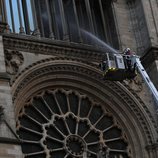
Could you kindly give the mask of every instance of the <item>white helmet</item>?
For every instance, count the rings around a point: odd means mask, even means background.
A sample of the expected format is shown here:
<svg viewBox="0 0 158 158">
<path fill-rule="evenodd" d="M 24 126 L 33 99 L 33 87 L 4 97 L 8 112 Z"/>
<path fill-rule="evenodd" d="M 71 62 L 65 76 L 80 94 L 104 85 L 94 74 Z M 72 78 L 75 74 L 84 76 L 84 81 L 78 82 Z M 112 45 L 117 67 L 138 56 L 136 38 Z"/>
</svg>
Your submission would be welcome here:
<svg viewBox="0 0 158 158">
<path fill-rule="evenodd" d="M 126 48 L 125 51 L 130 51 L 130 48 Z"/>
<path fill-rule="evenodd" d="M 128 53 L 129 51 L 130 53 L 130 48 L 126 48 L 124 51 L 124 54 Z"/>
</svg>

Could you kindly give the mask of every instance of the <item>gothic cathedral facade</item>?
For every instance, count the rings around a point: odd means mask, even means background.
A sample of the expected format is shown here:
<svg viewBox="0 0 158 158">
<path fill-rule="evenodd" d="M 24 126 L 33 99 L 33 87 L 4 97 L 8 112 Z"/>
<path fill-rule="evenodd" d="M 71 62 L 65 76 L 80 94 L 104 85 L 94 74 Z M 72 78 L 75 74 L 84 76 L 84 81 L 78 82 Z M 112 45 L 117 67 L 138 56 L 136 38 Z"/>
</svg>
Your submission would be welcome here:
<svg viewBox="0 0 158 158">
<path fill-rule="evenodd" d="M 151 93 L 139 73 L 134 80 L 125 80 L 121 82 L 115 81 L 104 80 L 99 65 L 106 53 L 124 52 L 122 51 L 128 47 L 140 57 L 142 63 L 154 84 L 158 89 L 158 0 L 42 0 L 0 0 L 0 158 L 158 158 L 158 115 L 157 111 L 158 107 L 154 101 Z"/>
</svg>

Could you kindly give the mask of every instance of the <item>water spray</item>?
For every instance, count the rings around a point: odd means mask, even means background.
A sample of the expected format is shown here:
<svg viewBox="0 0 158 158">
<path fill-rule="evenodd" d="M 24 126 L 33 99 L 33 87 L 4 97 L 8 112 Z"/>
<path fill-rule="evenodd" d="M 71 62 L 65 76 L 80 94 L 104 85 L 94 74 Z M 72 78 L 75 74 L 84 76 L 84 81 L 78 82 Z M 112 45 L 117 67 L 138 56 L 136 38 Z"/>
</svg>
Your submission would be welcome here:
<svg viewBox="0 0 158 158">
<path fill-rule="evenodd" d="M 93 34 L 83 29 L 80 29 L 81 31 L 82 32 L 86 35 L 92 39 L 96 42 L 98 43 L 96 44 L 99 44 L 103 46 L 107 51 L 110 51 L 110 53 L 116 54 L 120 53 L 118 51 L 113 48 L 103 41 L 97 37 Z"/>
</svg>

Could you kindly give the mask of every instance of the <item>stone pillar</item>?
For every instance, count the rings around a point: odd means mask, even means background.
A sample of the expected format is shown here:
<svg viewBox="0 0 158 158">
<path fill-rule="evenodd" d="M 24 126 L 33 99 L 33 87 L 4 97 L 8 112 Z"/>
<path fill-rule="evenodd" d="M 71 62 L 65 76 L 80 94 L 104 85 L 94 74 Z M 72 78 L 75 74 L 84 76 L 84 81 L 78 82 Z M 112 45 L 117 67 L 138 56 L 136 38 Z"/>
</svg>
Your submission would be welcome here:
<svg viewBox="0 0 158 158">
<path fill-rule="evenodd" d="M 155 144 L 148 145 L 146 148 L 148 152 L 149 156 L 149 158 L 157 158 L 158 156 L 158 143 L 153 143 Z"/>
<path fill-rule="evenodd" d="M 153 47 L 157 46 L 158 48 L 158 16 L 157 12 L 158 8 L 158 4 L 157 0 L 141 0 L 143 8 L 146 21 L 149 35 L 149 39 L 151 43 L 151 46 L 155 46 Z"/>
<path fill-rule="evenodd" d="M 9 76 L 6 71 L 5 60 L 3 44 L 3 36 L 0 35 L 0 107 L 5 110 L 1 110 L 0 129 L 0 157 L 15 158 L 23 158 L 19 139 L 18 138 L 15 131 L 15 123 L 14 108 L 12 103 L 11 88 L 9 84 Z"/>
<path fill-rule="evenodd" d="M 144 11 L 145 16 L 148 30 L 150 43 L 150 47 L 146 52 L 143 58 L 144 67 L 145 67 L 151 79 L 156 86 L 157 90 L 158 88 L 158 79 L 157 81 L 158 75 L 158 16 L 157 12 L 158 8 L 158 1 L 156 0 L 141 0 Z"/>
<path fill-rule="evenodd" d="M 136 51 L 137 47 L 136 49 L 136 43 L 134 35 L 132 31 L 132 27 L 130 21 L 130 10 L 129 12 L 127 1 L 123 0 L 119 0 L 117 1 L 113 1 L 113 5 L 112 3 L 113 8 L 114 16 L 116 24 L 116 28 L 118 36 L 119 41 L 120 49 L 123 50 L 128 47 L 132 49 L 130 50 Z"/>
</svg>

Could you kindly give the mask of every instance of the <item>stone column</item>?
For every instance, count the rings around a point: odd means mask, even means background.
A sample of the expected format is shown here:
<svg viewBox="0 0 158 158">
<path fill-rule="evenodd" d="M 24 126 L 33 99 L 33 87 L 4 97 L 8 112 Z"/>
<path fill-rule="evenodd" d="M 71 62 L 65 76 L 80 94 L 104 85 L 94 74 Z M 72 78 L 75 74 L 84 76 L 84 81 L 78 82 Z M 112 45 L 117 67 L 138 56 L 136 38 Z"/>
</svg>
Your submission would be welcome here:
<svg viewBox="0 0 158 158">
<path fill-rule="evenodd" d="M 146 52 L 143 58 L 143 63 L 151 79 L 156 86 L 157 90 L 158 88 L 158 79 L 157 81 L 158 73 L 158 16 L 157 12 L 158 8 L 158 1 L 156 0 L 141 0 L 141 1 L 143 8 L 147 25 L 148 32 L 149 34 L 150 46 Z"/>
<path fill-rule="evenodd" d="M 157 158 L 158 156 L 158 143 L 153 143 L 155 144 L 148 145 L 146 148 L 148 152 L 149 156 L 149 158 Z"/>
<path fill-rule="evenodd" d="M 158 4 L 157 0 L 141 0 L 141 1 L 143 8 L 146 21 L 149 34 L 149 39 L 151 43 L 151 46 L 158 47 L 158 16 L 157 12 L 158 8 Z"/>
<path fill-rule="evenodd" d="M 132 49 L 131 50 L 135 51 L 137 49 L 136 47 L 136 43 L 134 35 L 132 31 L 132 27 L 130 21 L 130 14 L 128 8 L 127 1 L 123 0 L 118 0 L 120 1 L 113 1 L 112 6 L 113 11 L 114 15 L 114 19 L 116 24 L 116 28 L 118 36 L 119 41 L 120 49 L 123 50 L 128 47 Z"/>
<path fill-rule="evenodd" d="M 2 1 L 0 0 L 0 21 L 3 21 L 2 10 Z"/>
<path fill-rule="evenodd" d="M 1 109 L 0 130 L 0 157 L 3 157 L 22 158 L 22 153 L 19 139 L 18 138 L 15 131 L 15 123 L 14 108 L 12 103 L 11 88 L 9 84 L 9 76 L 6 71 L 5 60 L 3 44 L 3 36 L 0 35 L 0 106 L 2 110 Z"/>
</svg>

